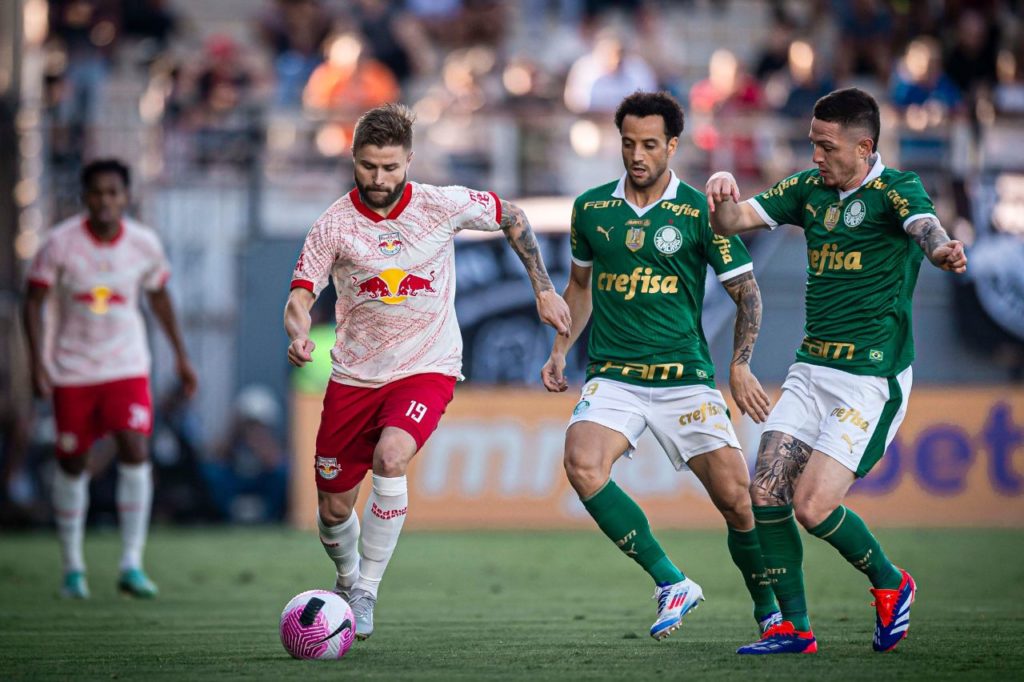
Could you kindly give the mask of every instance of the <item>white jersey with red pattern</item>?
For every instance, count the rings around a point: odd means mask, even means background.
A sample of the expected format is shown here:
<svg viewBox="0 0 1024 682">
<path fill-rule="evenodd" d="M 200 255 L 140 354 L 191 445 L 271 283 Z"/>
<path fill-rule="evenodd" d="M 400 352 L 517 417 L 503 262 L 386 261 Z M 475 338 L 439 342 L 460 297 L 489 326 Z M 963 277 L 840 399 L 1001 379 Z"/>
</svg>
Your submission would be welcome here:
<svg viewBox="0 0 1024 682">
<path fill-rule="evenodd" d="M 55 312 L 47 318 L 56 325 L 48 336 L 46 362 L 55 386 L 75 386 L 102 383 L 128 378 L 149 376 L 150 358 L 143 319 L 139 306 L 140 287 L 152 291 L 161 289 L 170 275 L 170 268 L 157 234 L 151 229 L 130 219 L 124 219 L 116 237 L 110 242 L 99 242 L 88 228 L 85 216 L 78 215 L 53 227 L 29 269 L 28 284 L 54 289 Z"/>
<path fill-rule="evenodd" d="M 336 343 L 332 351 L 332 380 L 348 385 L 374 387 L 414 374 L 440 373 L 461 379 L 462 340 L 454 308 L 455 288 L 454 237 L 461 229 L 492 231 L 500 229 L 501 204 L 496 194 L 454 186 L 444 187 L 408 182 L 399 202 L 385 219 L 364 205 L 355 189 L 335 202 L 311 228 L 293 273 L 292 288 L 303 287 L 319 295 L 331 276 L 338 295 L 336 310 Z"/>
</svg>

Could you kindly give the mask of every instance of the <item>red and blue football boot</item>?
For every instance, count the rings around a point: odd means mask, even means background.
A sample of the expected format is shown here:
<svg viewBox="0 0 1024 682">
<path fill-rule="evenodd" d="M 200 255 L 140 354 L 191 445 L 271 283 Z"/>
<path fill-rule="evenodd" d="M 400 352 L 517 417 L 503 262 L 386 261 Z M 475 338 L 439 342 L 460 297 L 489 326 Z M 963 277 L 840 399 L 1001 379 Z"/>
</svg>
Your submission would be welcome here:
<svg viewBox="0 0 1024 682">
<path fill-rule="evenodd" d="M 784 621 L 771 627 L 764 633 L 759 641 L 744 646 L 737 649 L 737 654 L 752 655 L 783 654 L 812 654 L 817 652 L 816 639 L 811 631 L 806 632 L 796 631 L 791 621 Z"/>
<path fill-rule="evenodd" d="M 873 649 L 878 652 L 892 651 L 908 634 L 910 622 L 910 608 L 915 598 L 916 590 L 916 583 L 907 571 L 900 569 L 902 580 L 898 589 L 870 589 L 875 599 L 872 604 L 876 609 L 876 626 L 873 642 Z"/>
</svg>

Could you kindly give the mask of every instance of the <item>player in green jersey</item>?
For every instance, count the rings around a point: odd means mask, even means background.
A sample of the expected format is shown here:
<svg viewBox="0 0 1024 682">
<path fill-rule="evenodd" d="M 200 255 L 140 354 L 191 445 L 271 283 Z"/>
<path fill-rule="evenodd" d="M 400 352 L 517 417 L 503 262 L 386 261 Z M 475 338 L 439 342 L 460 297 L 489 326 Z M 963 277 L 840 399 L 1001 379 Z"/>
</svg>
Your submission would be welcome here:
<svg viewBox="0 0 1024 682">
<path fill-rule="evenodd" d="M 655 538 L 643 510 L 609 477 L 613 463 L 623 455 L 632 453 L 642 432 L 649 428 L 677 469 L 692 469 L 727 522 L 729 550 L 754 600 L 754 614 L 763 632 L 782 619 L 766 576 L 747 491 L 749 475 L 721 393 L 715 389 L 713 367 L 701 324 L 705 276 L 710 265 L 738 307 L 729 387 L 739 408 L 758 422 L 766 418 L 770 401 L 748 366 L 761 320 L 761 302 L 749 255 L 740 239 L 716 237 L 708 222 L 705 195 L 680 181 L 668 167 L 684 125 L 683 111 L 668 93 L 635 93 L 623 100 L 615 114 L 626 172 L 618 180 L 585 192 L 574 203 L 571 230 L 572 267 L 565 295 L 573 320 L 569 337 L 558 337 L 541 376 L 548 391 L 566 391 L 565 355 L 592 317 L 587 378 L 566 434 L 564 463 L 569 481 L 603 532 L 655 580 L 658 615 L 650 634 L 660 641 L 679 626 L 683 617 L 703 599 L 702 589 L 673 564 Z"/>
<path fill-rule="evenodd" d="M 810 132 L 815 169 L 800 172 L 742 203 L 736 181 L 727 171 L 713 174 L 706 185 L 711 224 L 718 235 L 729 236 L 755 229 L 790 224 L 804 228 L 808 254 L 805 335 L 762 436 L 751 492 L 759 539 L 785 622 L 765 633 L 761 641 L 738 649 L 743 654 L 812 653 L 818 649 L 808 620 L 802 573 L 802 548 L 797 522 L 834 547 L 871 581 L 876 610 L 875 651 L 890 651 L 906 636 L 916 585 L 908 572 L 893 565 L 862 520 L 842 503 L 851 485 L 878 462 L 903 419 L 912 382 L 911 365 L 914 356 L 910 302 L 923 256 L 942 270 L 965 273 L 966 259 L 962 243 L 950 239 L 935 216 L 932 203 L 916 174 L 885 168 L 877 151 L 880 124 L 879 107 L 870 95 L 854 87 L 829 93 L 815 104 Z"/>
</svg>

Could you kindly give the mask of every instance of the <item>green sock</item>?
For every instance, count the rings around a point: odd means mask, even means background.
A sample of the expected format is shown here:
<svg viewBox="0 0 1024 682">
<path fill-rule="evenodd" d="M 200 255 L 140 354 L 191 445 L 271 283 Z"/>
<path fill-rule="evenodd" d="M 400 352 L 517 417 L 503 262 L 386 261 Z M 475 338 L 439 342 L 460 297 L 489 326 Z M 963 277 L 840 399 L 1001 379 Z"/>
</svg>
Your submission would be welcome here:
<svg viewBox="0 0 1024 682">
<path fill-rule="evenodd" d="M 901 573 L 886 556 L 880 545 L 861 518 L 852 511 L 842 505 L 835 509 L 820 525 L 808 530 L 811 534 L 825 541 L 837 549 L 844 558 L 857 569 L 867 575 L 874 588 L 897 589 L 902 581 Z"/>
<path fill-rule="evenodd" d="M 755 523 L 767 573 L 770 579 L 784 619 L 792 622 L 797 631 L 810 631 L 810 626 L 807 611 L 802 568 L 803 550 L 799 531 L 791 505 L 779 506 L 754 506 Z"/>
<path fill-rule="evenodd" d="M 628 556 L 632 558 L 659 584 L 670 584 L 684 580 L 685 576 L 669 559 L 651 532 L 648 520 L 642 509 L 613 481 L 609 480 L 597 493 L 582 502 L 604 533 Z"/>
<path fill-rule="evenodd" d="M 727 545 L 734 564 L 739 568 L 754 604 L 754 616 L 758 621 L 779 610 L 771 584 L 767 577 L 764 561 L 756 529 L 741 531 L 728 526 Z"/>
</svg>

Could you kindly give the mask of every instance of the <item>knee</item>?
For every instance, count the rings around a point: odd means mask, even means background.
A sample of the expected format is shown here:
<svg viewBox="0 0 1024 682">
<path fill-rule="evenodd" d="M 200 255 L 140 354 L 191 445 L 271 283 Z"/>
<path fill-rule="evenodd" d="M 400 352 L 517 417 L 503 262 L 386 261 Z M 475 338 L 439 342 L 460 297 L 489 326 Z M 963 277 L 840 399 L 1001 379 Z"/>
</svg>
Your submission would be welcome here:
<svg viewBox="0 0 1024 682">
<path fill-rule="evenodd" d="M 567 477 L 571 485 L 582 499 L 586 499 L 596 493 L 608 480 L 610 473 L 603 464 L 600 457 L 580 450 L 576 448 L 569 448 L 566 452 L 563 462 Z"/>
<path fill-rule="evenodd" d="M 751 498 L 749 490 L 746 486 L 739 484 L 729 489 L 716 500 L 716 505 L 727 523 L 731 527 L 745 530 L 753 527 L 754 523 Z"/>
<path fill-rule="evenodd" d="M 839 506 L 832 500 L 812 493 L 802 494 L 798 492 L 793 501 L 794 513 L 797 520 L 804 528 L 809 530 L 821 524 Z"/>
<path fill-rule="evenodd" d="M 381 444 L 378 448 L 375 457 L 376 464 L 374 468 L 374 473 L 388 478 L 397 477 L 405 475 L 407 466 L 407 459 L 404 452 L 400 448 L 385 444 Z"/>
<path fill-rule="evenodd" d="M 318 497 L 318 510 L 320 518 L 324 525 L 329 526 L 336 526 L 346 521 L 350 516 L 352 512 L 352 504 L 347 501 L 342 495 L 336 494 L 327 494 L 321 493 Z"/>
</svg>

